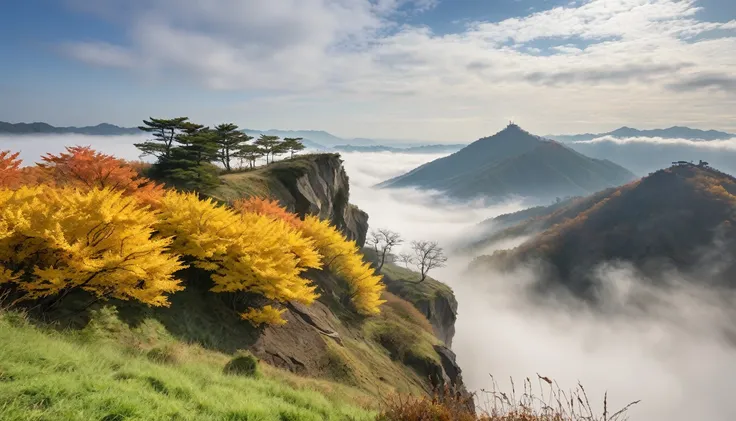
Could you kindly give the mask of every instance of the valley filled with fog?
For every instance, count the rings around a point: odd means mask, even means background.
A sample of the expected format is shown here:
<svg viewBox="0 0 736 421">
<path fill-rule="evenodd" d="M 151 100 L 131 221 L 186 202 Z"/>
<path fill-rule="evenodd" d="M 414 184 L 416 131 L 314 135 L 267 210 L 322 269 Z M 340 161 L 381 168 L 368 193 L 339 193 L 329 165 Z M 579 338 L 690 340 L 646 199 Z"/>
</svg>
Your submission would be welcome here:
<svg viewBox="0 0 736 421">
<path fill-rule="evenodd" d="M 574 388 L 579 380 L 599 407 L 607 390 L 609 406 L 617 409 L 635 400 L 643 401 L 630 411 L 633 419 L 689 421 L 695 419 L 724 420 L 736 419 L 736 404 L 729 399 L 732 388 L 736 387 L 736 350 L 721 334 L 720 328 L 732 321 L 718 291 L 698 290 L 678 282 L 678 274 L 672 273 L 673 290 L 668 293 L 646 289 L 636 273 L 624 263 L 602 267 L 599 274 L 611 288 L 606 294 L 606 313 L 600 314 L 587 310 L 574 301 L 559 297 L 557 305 L 539 307 L 527 300 L 524 287 L 533 281 L 532 269 L 504 275 L 493 273 L 470 275 L 465 272 L 471 255 L 451 255 L 448 266 L 430 274 L 454 288 L 460 306 L 453 348 L 463 369 L 463 378 L 471 389 L 490 388 L 492 374 L 504 390 L 509 388 L 509 376 L 514 378 L 518 388 L 523 378 L 530 377 L 536 386 L 536 373 L 553 378 L 564 388 Z M 342 154 L 351 183 L 351 201 L 369 214 L 371 228 L 389 228 L 401 233 L 406 240 L 435 240 L 448 249 L 472 235 L 477 223 L 487 218 L 523 209 L 525 204 L 519 199 L 485 209 L 477 203 L 453 203 L 442 199 L 441 195 L 411 189 L 379 190 L 372 188 L 376 183 L 409 170 L 436 157 L 382 153 L 378 154 Z M 637 312 L 629 311 L 626 304 L 637 297 L 656 298 L 657 304 Z M 515 246 L 519 243 L 512 241 L 500 246 Z"/>
<path fill-rule="evenodd" d="M 466 272 L 467 264 L 475 256 L 450 253 L 448 265 L 429 274 L 453 287 L 459 303 L 459 313 L 453 345 L 467 385 L 474 390 L 492 387 L 492 374 L 504 390 L 508 388 L 511 375 L 519 386 L 523 378 L 530 377 L 536 386 L 536 373 L 555 379 L 563 389 L 574 388 L 579 380 L 584 385 L 595 407 L 599 407 L 607 390 L 609 407 L 617 409 L 634 400 L 643 400 L 631 411 L 632 419 L 680 421 L 699 419 L 736 420 L 736 405 L 730 397 L 736 385 L 736 349 L 722 333 L 722 327 L 731 323 L 731 310 L 722 303 L 734 299 L 721 291 L 699 289 L 681 281 L 682 277 L 699 275 L 671 273 L 672 287 L 667 293 L 645 287 L 638 274 L 624 262 L 612 262 L 599 268 L 597 275 L 606 281 L 604 312 L 593 312 L 566 296 L 557 297 L 554 305 L 539 305 L 528 300 L 525 287 L 534 281 L 534 268 L 526 268 L 510 274 L 487 272 L 471 275 Z M 383 152 L 379 153 L 341 153 L 350 181 L 350 201 L 368 213 L 370 228 L 386 228 L 399 232 L 406 241 L 420 240 L 438 241 L 449 253 L 477 233 L 477 224 L 485 219 L 520 210 L 537 203 L 528 199 L 510 199 L 489 207 L 477 201 L 459 203 L 444 199 L 441 193 L 406 189 L 379 190 L 372 186 L 441 156 Z M 736 170 L 736 140 L 703 142 L 638 139 L 604 139 L 568 145 L 590 156 L 608 158 L 640 175 L 669 165 L 672 160 L 707 160 L 727 171 Z M 61 152 L 64 146 L 89 145 L 98 150 L 131 160 L 139 159 L 139 152 L 132 144 L 146 138 L 142 136 L 104 137 L 69 135 L 0 137 L 0 149 L 19 150 L 26 165 L 37 161 L 42 154 Z M 652 304 L 633 312 L 626 304 L 644 297 Z M 510 240 L 494 247 L 514 247 L 525 239 Z"/>
</svg>

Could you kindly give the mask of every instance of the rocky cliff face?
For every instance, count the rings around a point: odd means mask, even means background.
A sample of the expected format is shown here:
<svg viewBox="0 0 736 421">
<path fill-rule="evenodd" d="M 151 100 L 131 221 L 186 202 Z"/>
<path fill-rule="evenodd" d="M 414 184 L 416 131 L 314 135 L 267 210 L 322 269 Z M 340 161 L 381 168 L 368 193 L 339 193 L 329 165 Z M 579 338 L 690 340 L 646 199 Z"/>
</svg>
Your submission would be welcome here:
<svg viewBox="0 0 736 421">
<path fill-rule="evenodd" d="M 301 215 L 310 214 L 329 220 L 362 247 L 365 243 L 368 226 L 368 215 L 355 206 L 349 203 L 349 180 L 338 154 L 324 154 L 316 156 L 307 162 L 301 174 L 294 178 L 284 177 L 279 179 L 290 195 L 278 199 L 287 204 L 297 213 Z"/>
<path fill-rule="evenodd" d="M 316 154 L 299 156 L 289 160 L 279 161 L 250 172 L 228 174 L 222 177 L 224 183 L 213 195 L 217 200 L 230 201 L 252 196 L 269 197 L 276 199 L 289 210 L 302 216 L 310 214 L 330 221 L 360 246 L 364 245 L 368 228 L 368 215 L 355 206 L 349 203 L 349 180 L 343 166 L 339 154 Z"/>
<path fill-rule="evenodd" d="M 455 324 L 457 317 L 457 311 L 458 303 L 453 295 L 445 295 L 439 294 L 429 299 L 418 301 L 415 305 L 427 318 L 430 322 L 436 334 L 448 347 L 452 347 L 452 342 L 455 332 Z"/>
</svg>

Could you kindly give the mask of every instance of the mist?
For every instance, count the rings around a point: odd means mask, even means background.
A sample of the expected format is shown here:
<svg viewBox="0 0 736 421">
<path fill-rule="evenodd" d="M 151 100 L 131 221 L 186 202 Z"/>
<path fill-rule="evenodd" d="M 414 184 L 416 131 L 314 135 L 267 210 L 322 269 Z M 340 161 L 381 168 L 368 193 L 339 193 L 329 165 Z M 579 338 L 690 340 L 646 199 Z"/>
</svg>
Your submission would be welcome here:
<svg viewBox="0 0 736 421">
<path fill-rule="evenodd" d="M 127 160 L 140 160 L 141 152 L 133 145 L 145 140 L 148 136 L 144 135 L 102 136 L 71 134 L 38 134 L 40 135 L 0 136 L 0 150 L 7 150 L 20 153 L 19 158 L 23 160 L 23 165 L 27 166 L 40 161 L 40 158 L 48 153 L 57 154 L 64 151 L 67 146 L 88 146 L 97 151 L 106 153 Z"/>
<path fill-rule="evenodd" d="M 489 271 L 471 274 L 465 269 L 472 256 L 453 254 L 446 266 L 429 274 L 453 287 L 459 304 L 459 312 L 453 344 L 466 384 L 473 390 L 491 387 L 491 374 L 507 390 L 510 375 L 518 386 L 525 377 L 536 378 L 536 373 L 553 378 L 564 389 L 574 388 L 579 380 L 584 385 L 594 406 L 602 411 L 603 392 L 609 391 L 609 408 L 617 409 L 634 400 L 643 400 L 629 412 L 632 420 L 691 421 L 701 419 L 724 421 L 736 419 L 736 403 L 730 397 L 736 386 L 736 351 L 722 331 L 732 324 L 733 293 L 699 288 L 686 281 L 697 274 L 666 273 L 672 287 L 665 291 L 647 288 L 643 276 L 624 262 L 610 262 L 597 268 L 606 304 L 603 311 L 592 311 L 564 294 L 557 295 L 546 306 L 529 300 L 525 288 L 539 278 L 533 267 L 522 267 L 517 272 L 502 274 Z M 477 222 L 525 208 L 529 202 L 521 199 L 511 199 L 488 207 L 479 202 L 457 203 L 444 198 L 441 193 L 409 189 L 387 190 L 374 189 L 373 185 L 441 156 L 388 153 L 341 153 L 350 181 L 350 201 L 368 213 L 370 228 L 390 228 L 408 240 L 436 240 L 449 251 L 478 231 Z M 675 142 L 598 140 L 581 145 L 605 154 L 605 148 L 629 160 L 629 168 L 636 171 L 662 168 L 672 160 L 704 159 L 723 169 L 714 156 L 726 161 L 735 148 Z M 41 136 L 0 137 L 0 150 L 20 151 L 26 165 L 37 161 L 44 153 L 60 153 L 65 146 L 84 145 L 127 159 L 139 159 L 139 153 L 132 144 L 146 137 L 116 136 L 53 135 Z M 516 238 L 492 245 L 481 251 L 489 255 L 494 249 L 515 247 L 527 238 Z M 645 308 L 630 306 L 643 298 L 648 304 Z M 636 157 L 645 151 L 649 157 Z M 639 162 L 643 170 L 634 168 Z"/>
<path fill-rule="evenodd" d="M 513 377 L 518 387 L 527 376 L 536 384 L 536 373 L 555 379 L 564 390 L 574 389 L 579 382 L 584 385 L 594 407 L 602 412 L 603 394 L 608 391 L 608 408 L 616 410 L 635 400 L 642 400 L 628 412 L 632 420 L 690 421 L 694 419 L 736 420 L 736 403 L 729 397 L 736 386 L 736 350 L 722 332 L 733 323 L 733 293 L 699 288 L 684 275 L 672 272 L 662 275 L 671 281 L 666 291 L 649 287 L 642 275 L 624 262 L 611 262 L 597 267 L 596 274 L 604 287 L 600 292 L 605 304 L 602 310 L 594 311 L 563 293 L 550 298 L 545 304 L 530 299 L 526 287 L 539 279 L 534 267 L 523 267 L 509 275 L 487 271 L 471 274 L 466 271 L 472 255 L 451 255 L 447 267 L 436 270 L 430 275 L 452 286 L 460 305 L 453 347 L 468 387 L 475 391 L 492 386 L 491 374 L 503 389 L 509 390 L 509 377 Z M 370 214 L 369 224 L 373 228 L 390 228 L 409 240 L 422 239 L 438 241 L 443 246 L 461 243 L 481 220 L 523 208 L 523 201 L 513 201 L 487 208 L 478 203 L 454 203 L 443 199 L 439 193 L 411 189 L 377 190 L 370 186 L 404 172 L 436 157 L 384 153 L 380 154 L 342 154 L 351 183 L 351 201 Z M 485 255 L 496 249 L 515 247 L 526 239 L 518 237 L 482 250 Z M 645 307 L 632 305 L 646 300 Z M 644 147 L 658 147 L 647 143 Z"/>
<path fill-rule="evenodd" d="M 565 145 L 585 155 L 599 159 L 608 159 L 628 169 L 639 176 L 644 176 L 651 172 L 670 166 L 673 161 L 692 161 L 696 163 L 700 160 L 709 162 L 711 166 L 730 174 L 736 174 L 736 138 L 724 140 L 700 141 L 681 139 L 647 138 L 640 137 L 634 138 L 617 138 L 607 136 L 588 141 L 569 142 Z"/>
</svg>

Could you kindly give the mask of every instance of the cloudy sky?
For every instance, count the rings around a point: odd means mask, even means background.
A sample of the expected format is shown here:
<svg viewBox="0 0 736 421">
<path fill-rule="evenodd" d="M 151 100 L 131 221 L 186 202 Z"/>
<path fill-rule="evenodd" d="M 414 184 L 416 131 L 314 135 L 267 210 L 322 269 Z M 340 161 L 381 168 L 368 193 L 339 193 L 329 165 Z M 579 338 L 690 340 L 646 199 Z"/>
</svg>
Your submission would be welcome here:
<svg viewBox="0 0 736 421">
<path fill-rule="evenodd" d="M 57 125 L 83 125 L 104 122 L 134 126 L 144 117 L 184 115 L 208 125 L 229 120 L 250 128 L 321 129 L 342 136 L 467 141 L 496 132 L 511 118 L 536 134 L 608 131 L 622 125 L 650 128 L 678 125 L 736 131 L 736 2 L 728 0 L 207 0 L 6 0 L 0 14 L 0 121 L 45 121 Z"/>
</svg>

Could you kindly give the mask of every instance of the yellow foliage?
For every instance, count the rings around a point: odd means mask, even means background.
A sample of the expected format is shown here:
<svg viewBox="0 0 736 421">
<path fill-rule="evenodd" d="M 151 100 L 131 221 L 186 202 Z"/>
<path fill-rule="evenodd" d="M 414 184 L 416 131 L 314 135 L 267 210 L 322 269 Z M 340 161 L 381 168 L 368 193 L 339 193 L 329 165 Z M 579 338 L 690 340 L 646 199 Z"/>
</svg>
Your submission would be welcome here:
<svg viewBox="0 0 736 421">
<path fill-rule="evenodd" d="M 93 189 L 85 191 L 69 188 L 54 188 L 46 186 L 21 187 L 17 191 L 0 190 L 0 262 L 5 272 L 1 278 L 7 281 L 13 279 L 30 299 L 54 295 L 76 288 L 81 288 L 102 298 L 112 297 L 125 300 L 132 298 L 153 306 L 167 306 L 168 302 L 165 294 L 183 289 L 172 275 L 183 267 L 177 255 L 168 253 L 170 239 L 153 236 L 157 214 L 140 206 L 134 198 L 124 197 L 120 191 Z M 8 275 L 7 270 L 12 270 L 14 275 Z"/>
<path fill-rule="evenodd" d="M 304 235 L 314 240 L 318 251 L 323 256 L 324 264 L 334 273 L 345 280 L 350 288 L 352 302 L 359 313 L 366 315 L 378 314 L 381 306 L 385 301 L 381 299 L 381 294 L 385 288 L 380 275 L 376 275 L 372 267 L 364 261 L 359 249 L 354 241 L 347 240 L 344 235 L 326 221 L 321 220 L 315 216 L 307 216 L 301 224 L 301 229 Z"/>
<path fill-rule="evenodd" d="M 260 309 L 251 309 L 246 312 L 241 314 L 242 318 L 250 322 L 255 326 L 258 326 L 265 323 L 271 325 L 282 325 L 286 323 L 282 316 L 286 309 L 277 309 L 269 305 L 267 305 Z"/>
<path fill-rule="evenodd" d="M 313 242 L 285 222 L 254 213 L 237 213 L 229 208 L 215 204 L 211 199 L 200 200 L 194 193 L 166 192 L 161 202 L 161 217 L 157 227 L 160 233 L 174 238 L 172 246 L 176 252 L 193 257 L 195 266 L 212 272 L 212 279 L 215 285 L 212 291 L 217 292 L 247 291 L 260 294 L 272 300 L 283 302 L 292 300 L 310 305 L 317 296 L 315 289 L 301 274 L 308 268 L 321 269 L 321 257 L 315 249 Z"/>
</svg>

